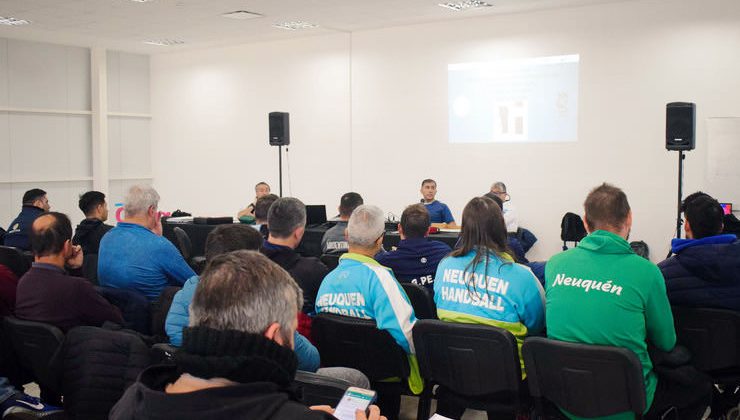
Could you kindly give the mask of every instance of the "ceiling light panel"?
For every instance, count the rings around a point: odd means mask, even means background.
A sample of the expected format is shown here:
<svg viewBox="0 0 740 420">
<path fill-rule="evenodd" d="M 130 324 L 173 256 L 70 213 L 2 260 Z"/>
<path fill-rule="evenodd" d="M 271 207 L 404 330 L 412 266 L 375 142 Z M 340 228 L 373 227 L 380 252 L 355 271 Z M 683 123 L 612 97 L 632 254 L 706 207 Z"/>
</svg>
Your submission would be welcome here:
<svg viewBox="0 0 740 420">
<path fill-rule="evenodd" d="M 181 40 L 173 39 L 160 39 L 156 40 L 150 40 L 144 41 L 145 44 L 159 46 L 173 46 L 185 44 L 185 42 Z"/>
<path fill-rule="evenodd" d="M 260 14 L 242 10 L 221 14 L 222 17 L 227 18 L 239 20 L 246 20 L 259 18 L 263 16 Z"/>
<path fill-rule="evenodd" d="M 0 16 L 0 24 L 5 25 L 12 26 L 16 26 L 25 25 L 30 23 L 30 21 L 22 19 L 19 19 L 11 17 L 4 17 Z"/>
<path fill-rule="evenodd" d="M 455 11 L 461 11 L 469 9 L 476 9 L 481 8 L 492 7 L 492 5 L 481 0 L 464 0 L 466 1 L 455 2 L 439 3 L 438 6 L 446 8 Z"/>
<path fill-rule="evenodd" d="M 272 25 L 273 27 L 288 30 L 311 29 L 319 27 L 319 25 L 303 21 L 292 21 L 288 22 L 277 23 Z"/>
</svg>

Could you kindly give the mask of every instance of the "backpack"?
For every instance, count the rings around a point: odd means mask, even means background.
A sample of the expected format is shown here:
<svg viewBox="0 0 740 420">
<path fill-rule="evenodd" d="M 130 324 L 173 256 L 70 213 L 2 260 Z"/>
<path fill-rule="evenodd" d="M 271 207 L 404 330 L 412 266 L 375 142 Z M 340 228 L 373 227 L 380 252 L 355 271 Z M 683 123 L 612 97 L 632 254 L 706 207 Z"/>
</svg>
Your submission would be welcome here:
<svg viewBox="0 0 740 420">
<path fill-rule="evenodd" d="M 561 223 L 561 238 L 563 241 L 563 250 L 568 250 L 567 242 L 571 241 L 577 243 L 587 235 L 583 222 L 580 216 L 574 213 L 568 212 L 563 217 Z"/>
</svg>

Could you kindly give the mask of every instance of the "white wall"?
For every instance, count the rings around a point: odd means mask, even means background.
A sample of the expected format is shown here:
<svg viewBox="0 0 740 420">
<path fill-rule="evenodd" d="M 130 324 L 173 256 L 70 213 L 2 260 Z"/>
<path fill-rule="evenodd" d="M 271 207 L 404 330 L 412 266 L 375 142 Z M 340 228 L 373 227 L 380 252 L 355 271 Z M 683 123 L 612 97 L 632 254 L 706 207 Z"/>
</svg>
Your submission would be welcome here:
<svg viewBox="0 0 740 420">
<path fill-rule="evenodd" d="M 582 212 L 581 204 L 589 189 L 605 180 L 622 187 L 629 196 L 635 216 L 632 238 L 645 240 L 651 247 L 653 260 L 662 260 L 675 229 L 676 153 L 664 151 L 665 102 L 690 101 L 698 103 L 697 149 L 686 156 L 685 191 L 702 188 L 724 201 L 740 202 L 737 186 L 719 182 L 708 184 L 706 118 L 722 116 L 740 116 L 740 54 L 740 3 L 734 0 L 647 0 L 410 26 L 296 40 L 156 56 L 152 58 L 152 129 L 154 181 L 163 197 L 163 206 L 207 214 L 232 214 L 251 199 L 253 185 L 264 178 L 277 189 L 276 150 L 267 146 L 267 112 L 277 110 L 291 112 L 291 193 L 309 203 L 326 203 L 331 209 L 344 191 L 356 190 L 368 201 L 399 215 L 405 205 L 418 201 L 419 180 L 430 176 L 439 182 L 439 198 L 449 204 L 458 220 L 468 198 L 486 192 L 492 180 L 505 180 L 525 226 L 541 238 L 529 257 L 546 258 L 560 250 L 559 223 L 565 211 Z M 580 53 L 581 61 L 579 142 L 575 143 L 524 145 L 452 145 L 447 143 L 447 63 L 451 63 Z"/>
</svg>

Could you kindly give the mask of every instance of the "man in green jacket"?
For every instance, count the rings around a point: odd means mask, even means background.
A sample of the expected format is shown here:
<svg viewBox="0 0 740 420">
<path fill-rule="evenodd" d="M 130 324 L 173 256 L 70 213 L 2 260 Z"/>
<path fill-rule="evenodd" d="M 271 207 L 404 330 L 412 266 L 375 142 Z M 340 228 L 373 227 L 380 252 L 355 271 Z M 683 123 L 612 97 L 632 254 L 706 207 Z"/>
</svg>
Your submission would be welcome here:
<svg viewBox="0 0 740 420">
<path fill-rule="evenodd" d="M 634 253 L 627 241 L 632 223 L 632 213 L 625 193 L 614 186 L 604 183 L 591 191 L 585 201 L 585 227 L 589 235 L 580 242 L 577 247 L 550 258 L 546 267 L 546 323 L 548 337 L 562 341 L 627 348 L 636 354 L 642 364 L 647 400 L 647 418 L 654 418 L 672 407 L 678 409 L 681 418 L 700 419 L 711 399 L 711 384 L 700 374 L 689 384 L 679 384 L 657 375 L 648 353 L 648 342 L 663 352 L 670 352 L 677 343 L 672 314 L 661 272 L 656 265 Z M 632 418 L 631 413 L 621 413 L 609 418 Z"/>
</svg>

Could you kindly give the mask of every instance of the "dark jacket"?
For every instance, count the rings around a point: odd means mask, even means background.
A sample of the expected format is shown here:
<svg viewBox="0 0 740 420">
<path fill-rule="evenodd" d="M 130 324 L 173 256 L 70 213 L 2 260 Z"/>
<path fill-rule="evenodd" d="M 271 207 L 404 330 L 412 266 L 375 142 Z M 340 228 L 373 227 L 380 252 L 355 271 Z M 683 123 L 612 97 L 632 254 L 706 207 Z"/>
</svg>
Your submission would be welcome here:
<svg viewBox="0 0 740 420">
<path fill-rule="evenodd" d="M 412 283 L 424 286 L 433 292 L 433 282 L 439 262 L 451 252 L 451 248 L 445 243 L 424 238 L 411 238 L 402 240 L 398 244 L 397 249 L 389 252 L 380 252 L 375 258 L 378 263 L 392 269 L 395 276 L 401 282 Z"/>
<path fill-rule="evenodd" d="M 112 305 L 96 292 L 91 284 L 85 279 L 68 275 L 64 270 L 49 264 L 34 263 L 31 269 L 20 279 L 17 289 L 15 314 L 19 319 L 48 323 L 66 331 L 79 325 L 101 326 L 106 320 L 119 324 L 123 322 L 119 309 Z"/>
<path fill-rule="evenodd" d="M 102 238 L 109 230 L 113 229 L 113 226 L 107 225 L 98 219 L 84 219 L 77 227 L 72 242 L 81 246 L 84 254 L 98 254 L 100 242 Z"/>
<path fill-rule="evenodd" d="M 7 267 L 3 265 L 0 265 L 0 317 L 13 315 L 15 306 L 17 283 L 18 285 L 18 279 L 15 274 Z"/>
<path fill-rule="evenodd" d="M 319 288 L 323 279 L 329 271 L 327 267 L 315 257 L 302 257 L 294 250 L 286 246 L 275 245 L 265 241 L 261 250 L 263 254 L 279 265 L 289 273 L 302 289 L 304 297 L 303 313 L 310 315 L 315 314 L 315 302 Z"/>
<path fill-rule="evenodd" d="M 333 419 L 329 414 L 312 410 L 298 402 L 290 387 L 295 375 L 297 360 L 291 350 L 261 336 L 234 331 L 222 331 L 199 327 L 185 329 L 182 349 L 175 354 L 175 366 L 154 366 L 142 372 L 137 382 L 129 388 L 110 413 L 109 420 L 127 419 L 248 419 L 252 420 L 285 419 Z M 176 382 L 182 372 L 199 378 L 208 379 L 217 377 L 228 379 L 238 384 L 179 394 L 169 394 L 164 391 L 167 385 Z"/>
<path fill-rule="evenodd" d="M 684 306 L 720 308 L 740 311 L 740 243 L 734 235 L 718 235 L 710 237 L 694 240 L 679 239 L 672 242 L 672 248 L 675 255 L 658 264 L 666 281 L 666 288 L 671 305 Z"/>
<path fill-rule="evenodd" d="M 43 209 L 30 205 L 23 205 L 21 212 L 10 224 L 4 239 L 4 245 L 18 248 L 27 251 L 31 248 L 30 243 L 29 234 L 33 221 L 45 211 Z"/>
</svg>

